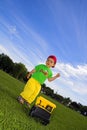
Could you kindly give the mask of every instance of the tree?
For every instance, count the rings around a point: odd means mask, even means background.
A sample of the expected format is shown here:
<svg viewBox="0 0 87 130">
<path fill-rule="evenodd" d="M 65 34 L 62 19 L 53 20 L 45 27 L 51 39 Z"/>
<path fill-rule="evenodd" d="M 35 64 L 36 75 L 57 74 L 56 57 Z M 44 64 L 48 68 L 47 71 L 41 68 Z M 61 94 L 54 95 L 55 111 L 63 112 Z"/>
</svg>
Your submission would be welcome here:
<svg viewBox="0 0 87 130">
<path fill-rule="evenodd" d="M 13 61 L 6 55 L 2 53 L 0 56 L 0 69 L 1 69 L 6 72 L 10 74 L 12 74 L 13 69 L 14 65 Z"/>
<path fill-rule="evenodd" d="M 64 98 L 60 95 L 56 93 L 54 95 L 54 99 L 55 99 L 61 103 L 62 103 L 62 102 Z"/>
<path fill-rule="evenodd" d="M 79 104 L 75 102 L 70 102 L 72 103 L 68 106 L 71 108 L 77 111 L 81 110 L 80 109 L 80 108 Z"/>
<path fill-rule="evenodd" d="M 49 87 L 47 87 L 45 83 L 41 85 L 42 87 L 41 92 L 42 92 L 47 95 L 53 97 L 54 91 L 54 90 Z"/>
<path fill-rule="evenodd" d="M 27 73 L 27 70 L 24 64 L 20 63 L 15 63 L 14 66 L 13 72 L 13 76 L 18 79 L 23 80 Z"/>
<path fill-rule="evenodd" d="M 69 105 L 71 102 L 70 98 L 68 97 L 69 98 L 64 98 L 62 102 L 64 105 L 69 106 Z"/>
<path fill-rule="evenodd" d="M 87 116 L 87 106 L 82 106 L 80 110 L 81 111 L 81 115 L 82 114 L 85 116 Z"/>
</svg>

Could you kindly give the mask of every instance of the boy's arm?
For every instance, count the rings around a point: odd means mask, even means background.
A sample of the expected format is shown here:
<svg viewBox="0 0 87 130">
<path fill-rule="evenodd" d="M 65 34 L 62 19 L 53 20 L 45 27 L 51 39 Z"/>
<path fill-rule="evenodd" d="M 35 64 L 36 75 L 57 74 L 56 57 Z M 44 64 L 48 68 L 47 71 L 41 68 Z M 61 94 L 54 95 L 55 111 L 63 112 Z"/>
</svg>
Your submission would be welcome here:
<svg viewBox="0 0 87 130">
<path fill-rule="evenodd" d="M 32 71 L 31 70 L 27 76 L 28 79 L 36 70 L 34 68 Z"/>
<path fill-rule="evenodd" d="M 59 77 L 60 77 L 60 73 L 57 73 L 54 77 L 48 78 L 49 83 L 50 82 L 54 80 Z"/>
</svg>

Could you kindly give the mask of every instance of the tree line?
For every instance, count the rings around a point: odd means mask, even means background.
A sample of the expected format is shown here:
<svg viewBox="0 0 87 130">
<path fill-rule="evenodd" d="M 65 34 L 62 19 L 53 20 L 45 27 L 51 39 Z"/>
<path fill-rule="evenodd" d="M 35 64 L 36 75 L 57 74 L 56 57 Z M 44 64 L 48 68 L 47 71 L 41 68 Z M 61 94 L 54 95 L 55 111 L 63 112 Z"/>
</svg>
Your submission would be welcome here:
<svg viewBox="0 0 87 130">
<path fill-rule="evenodd" d="M 21 80 L 22 81 L 26 80 L 25 79 L 26 74 L 28 71 L 24 64 L 20 63 L 15 63 L 11 60 L 13 59 L 11 59 L 6 55 L 2 53 L 1 55 L 0 53 L 0 69 L 1 69 L 7 73 L 8 73 L 17 79 Z"/>
<path fill-rule="evenodd" d="M 46 84 L 43 84 L 42 87 L 42 93 L 46 94 L 47 95 L 56 100 L 62 104 L 72 109 L 85 116 L 87 116 L 87 106 L 83 106 L 81 103 L 76 103 L 78 102 L 73 101 L 68 97 L 66 98 L 56 93 L 54 93 L 54 90 L 49 87 L 46 86 Z"/>
<path fill-rule="evenodd" d="M 17 79 L 23 82 L 27 82 L 28 79 L 25 77 L 27 77 L 27 73 L 29 73 L 29 72 L 24 64 L 20 63 L 14 63 L 8 56 L 3 53 L 1 54 L 0 55 L 0 69 L 4 71 L 12 76 Z M 42 87 L 42 88 L 41 92 L 47 95 L 61 103 L 70 108 L 76 111 L 85 116 L 87 116 L 87 106 L 83 106 L 82 104 L 76 102 L 72 102 L 72 100 L 68 97 L 69 98 L 64 98 L 64 97 L 56 93 L 54 93 L 54 90 L 47 86 L 45 85 L 47 84 L 43 84 Z"/>
</svg>

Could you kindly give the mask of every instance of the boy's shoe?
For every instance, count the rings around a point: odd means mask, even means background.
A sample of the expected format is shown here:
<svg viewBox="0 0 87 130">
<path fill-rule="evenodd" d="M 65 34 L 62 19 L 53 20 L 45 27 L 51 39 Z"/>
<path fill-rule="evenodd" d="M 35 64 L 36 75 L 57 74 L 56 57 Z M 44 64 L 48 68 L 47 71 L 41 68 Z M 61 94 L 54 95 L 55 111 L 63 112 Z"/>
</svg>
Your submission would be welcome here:
<svg viewBox="0 0 87 130">
<path fill-rule="evenodd" d="M 20 96 L 18 96 L 17 101 L 22 104 L 24 104 L 24 99 Z"/>
</svg>

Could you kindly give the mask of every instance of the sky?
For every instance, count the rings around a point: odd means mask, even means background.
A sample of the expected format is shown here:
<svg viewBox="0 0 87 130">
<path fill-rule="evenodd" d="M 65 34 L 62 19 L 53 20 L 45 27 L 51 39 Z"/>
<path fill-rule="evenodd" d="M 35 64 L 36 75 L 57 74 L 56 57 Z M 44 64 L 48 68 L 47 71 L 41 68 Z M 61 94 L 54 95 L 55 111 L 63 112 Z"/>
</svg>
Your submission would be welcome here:
<svg viewBox="0 0 87 130">
<path fill-rule="evenodd" d="M 49 55 L 55 55 L 57 58 L 57 63 L 55 67 L 56 68 L 52 68 L 53 74 L 60 73 L 61 77 L 55 80 L 56 81 L 50 82 L 46 81 L 45 84 L 54 90 L 54 92 L 61 95 L 66 98 L 69 96 L 72 101 L 77 101 L 75 102 L 80 103 L 87 106 L 87 1 L 85 0 L 0 0 L 0 54 L 3 53 L 9 56 L 13 61 L 18 63 L 20 62 L 24 64 L 28 70 L 29 71 L 31 71 L 36 65 L 41 64 L 45 64 L 46 60 Z"/>
</svg>

